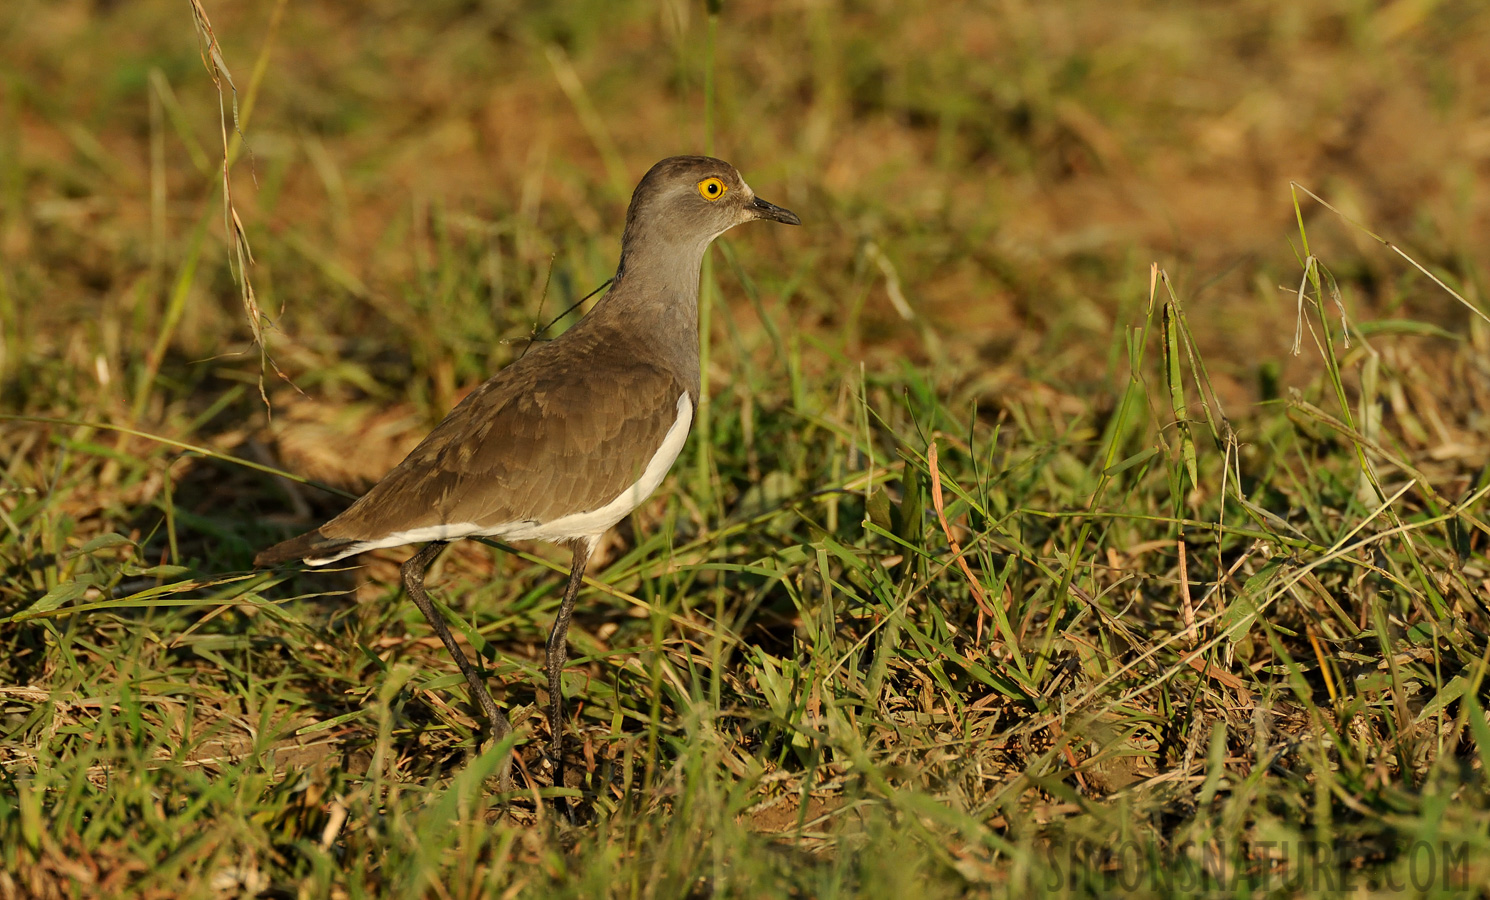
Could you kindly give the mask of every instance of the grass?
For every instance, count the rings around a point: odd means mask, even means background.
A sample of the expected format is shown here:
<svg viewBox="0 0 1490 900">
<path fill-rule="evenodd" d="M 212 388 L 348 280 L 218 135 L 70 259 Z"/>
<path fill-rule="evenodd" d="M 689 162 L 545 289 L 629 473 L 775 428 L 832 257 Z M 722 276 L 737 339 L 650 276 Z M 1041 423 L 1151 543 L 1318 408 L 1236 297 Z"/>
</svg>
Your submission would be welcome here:
<svg viewBox="0 0 1490 900">
<path fill-rule="evenodd" d="M 1460 4 L 1073 4 L 914 13 L 900 7 L 587 3 L 525 8 L 486 4 L 202 5 L 239 95 L 215 92 L 193 25 L 176 3 L 18 2 L 0 17 L 0 896 L 882 896 L 1479 893 L 1487 883 L 1487 515 L 1490 328 L 1485 324 L 1484 55 L 1490 15 Z M 456 667 L 398 587 L 396 550 L 330 573 L 251 572 L 253 551 L 336 512 L 546 322 L 610 276 L 627 190 L 652 160 L 709 144 L 807 227 L 733 232 L 710 257 L 709 416 L 662 489 L 603 548 L 572 627 L 570 768 L 583 774 L 589 817 L 570 824 L 544 802 L 541 642 L 558 604 L 566 555 L 547 547 L 455 546 L 429 577 L 519 731 L 520 793 L 504 802 L 488 790 L 497 755 L 473 755 L 476 724 Z M 227 240 L 220 160 L 226 143 L 243 246 Z"/>
</svg>

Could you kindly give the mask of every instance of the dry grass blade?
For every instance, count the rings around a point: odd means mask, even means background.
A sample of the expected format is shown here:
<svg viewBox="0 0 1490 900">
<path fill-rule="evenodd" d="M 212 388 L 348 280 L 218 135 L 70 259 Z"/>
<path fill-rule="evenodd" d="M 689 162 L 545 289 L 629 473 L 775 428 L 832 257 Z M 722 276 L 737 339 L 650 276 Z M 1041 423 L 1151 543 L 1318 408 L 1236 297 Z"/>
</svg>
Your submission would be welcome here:
<svg viewBox="0 0 1490 900">
<path fill-rule="evenodd" d="M 1355 228 L 1369 237 L 1385 246 L 1401 257 L 1464 307 L 1483 321 L 1490 324 L 1490 316 L 1446 284 L 1438 277 L 1404 251 L 1394 243 L 1379 235 L 1366 226 L 1343 212 L 1301 184 L 1290 181 L 1290 190 L 1303 192 Z M 1332 297 L 1340 304 L 1338 290 L 1332 292 Z M 1295 194 L 1294 202 L 1295 210 L 1298 211 L 1298 200 Z M 1342 320 L 1345 312 L 1342 306 L 1341 310 Z M 1302 225 L 1302 213 L 1298 214 Z"/>
<path fill-rule="evenodd" d="M 937 446 L 934 439 L 928 443 L 927 460 L 930 477 L 933 506 L 953 557 L 962 571 L 979 608 L 977 624 L 977 639 L 981 641 L 985 615 L 992 616 L 994 614 L 983 587 L 970 568 L 960 544 L 952 532 L 950 524 L 946 516 L 942 485 L 942 478 L 939 467 Z"/>
<path fill-rule="evenodd" d="M 260 367 L 257 383 L 260 397 L 266 410 L 272 412 L 264 377 L 265 367 L 272 368 L 285 382 L 291 382 L 270 355 L 265 337 L 265 317 L 258 303 L 250 272 L 254 261 L 247 234 L 233 199 L 231 168 L 237 149 L 244 139 L 237 89 L 223 56 L 220 44 L 200 0 L 191 0 L 193 19 L 200 42 L 201 58 L 218 94 L 221 147 L 221 179 L 224 231 L 232 252 L 233 264 L 230 269 L 239 288 L 240 298 L 253 343 L 259 349 Z M 288 1 L 278 0 L 271 16 L 270 28 L 259 57 L 244 106 L 245 117 L 252 111 L 258 88 L 266 70 L 269 49 Z M 227 106 L 232 110 L 232 138 L 228 130 Z"/>
</svg>

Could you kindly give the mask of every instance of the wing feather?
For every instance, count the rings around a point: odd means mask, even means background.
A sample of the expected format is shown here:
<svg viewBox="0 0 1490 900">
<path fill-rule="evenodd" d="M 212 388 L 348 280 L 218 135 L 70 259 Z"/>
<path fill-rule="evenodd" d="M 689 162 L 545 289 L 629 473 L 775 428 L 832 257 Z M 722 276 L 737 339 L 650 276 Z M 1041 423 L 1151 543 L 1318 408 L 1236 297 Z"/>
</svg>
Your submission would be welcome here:
<svg viewBox="0 0 1490 900">
<path fill-rule="evenodd" d="M 542 522 L 603 507 L 636 482 L 677 419 L 677 400 L 688 388 L 665 369 L 573 341 L 560 353 L 538 353 L 555 345 L 544 345 L 490 379 L 458 405 L 410 454 L 354 505 L 319 529 L 322 538 L 373 541 L 406 531 L 460 523 L 493 526 L 510 522 Z"/>
</svg>

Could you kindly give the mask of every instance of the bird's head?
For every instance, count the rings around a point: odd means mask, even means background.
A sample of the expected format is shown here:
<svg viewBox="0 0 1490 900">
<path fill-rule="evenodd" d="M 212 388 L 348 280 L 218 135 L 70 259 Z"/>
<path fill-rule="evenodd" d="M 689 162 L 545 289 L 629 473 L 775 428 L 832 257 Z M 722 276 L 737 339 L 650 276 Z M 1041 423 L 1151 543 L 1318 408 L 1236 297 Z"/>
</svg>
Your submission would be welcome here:
<svg viewBox="0 0 1490 900">
<path fill-rule="evenodd" d="M 650 169 L 635 189 L 628 212 L 623 248 L 639 239 L 675 247 L 693 244 L 701 248 L 732 227 L 758 218 L 800 226 L 800 219 L 792 212 L 758 197 L 733 166 L 719 159 L 699 156 L 679 156 L 662 160 Z"/>
</svg>

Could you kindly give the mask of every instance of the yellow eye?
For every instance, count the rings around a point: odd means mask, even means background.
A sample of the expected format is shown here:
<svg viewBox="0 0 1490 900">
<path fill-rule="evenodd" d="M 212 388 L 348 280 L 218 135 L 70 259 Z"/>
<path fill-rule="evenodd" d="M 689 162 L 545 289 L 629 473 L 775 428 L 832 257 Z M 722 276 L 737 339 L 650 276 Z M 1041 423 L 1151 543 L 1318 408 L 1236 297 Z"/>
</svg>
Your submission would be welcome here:
<svg viewBox="0 0 1490 900">
<path fill-rule="evenodd" d="M 698 182 L 697 189 L 700 196 L 709 201 L 716 201 L 726 193 L 728 188 L 718 177 L 711 177 Z"/>
</svg>

